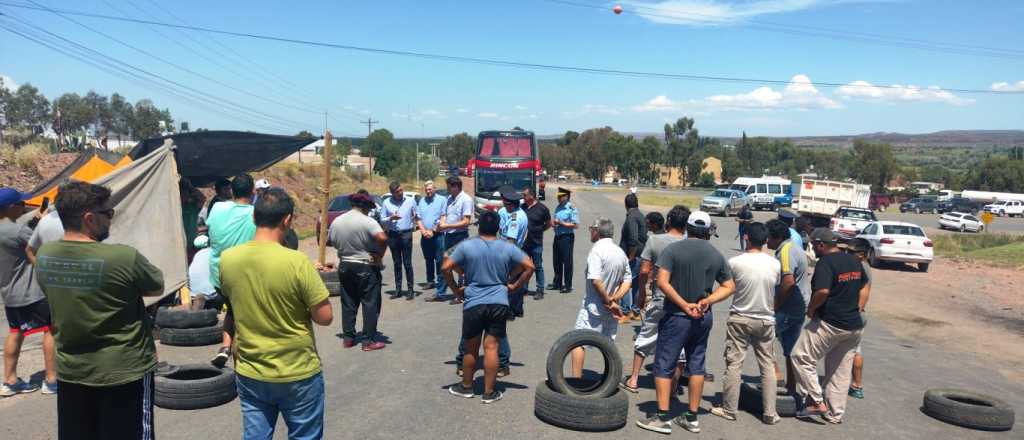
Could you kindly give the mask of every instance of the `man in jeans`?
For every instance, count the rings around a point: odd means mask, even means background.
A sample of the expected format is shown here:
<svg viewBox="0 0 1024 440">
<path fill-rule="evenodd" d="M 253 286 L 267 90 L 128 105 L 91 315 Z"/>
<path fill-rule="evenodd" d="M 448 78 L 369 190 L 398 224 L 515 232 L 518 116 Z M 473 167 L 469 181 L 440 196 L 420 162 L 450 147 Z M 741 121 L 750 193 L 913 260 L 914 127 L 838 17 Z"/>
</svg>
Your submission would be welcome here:
<svg viewBox="0 0 1024 440">
<path fill-rule="evenodd" d="M 657 400 L 657 413 L 651 414 L 644 420 L 636 421 L 639 427 L 656 432 L 670 434 L 672 421 L 669 416 L 672 378 L 680 352 L 685 350 L 687 360 L 685 370 L 688 379 L 689 397 L 689 407 L 685 413 L 675 419 L 675 423 L 687 430 L 696 433 L 700 432 L 697 416 L 702 395 L 705 376 L 705 357 L 708 339 L 713 325 L 713 316 L 708 304 L 700 305 L 699 301 L 711 295 L 718 297 L 729 295 L 735 288 L 730 268 L 726 260 L 709 242 L 713 227 L 710 216 L 706 212 L 698 211 L 690 214 L 687 223 L 687 239 L 670 244 L 662 251 L 657 263 L 658 270 L 657 285 L 665 296 L 665 316 L 660 320 L 654 371 Z M 716 281 L 720 286 L 712 292 Z"/>
<path fill-rule="evenodd" d="M 726 366 L 722 404 L 711 409 L 710 413 L 735 422 L 739 399 L 742 367 L 748 346 L 753 348 L 761 375 L 763 409 L 762 422 L 771 426 L 781 421 L 776 412 L 776 379 L 772 362 L 774 337 L 774 304 L 775 288 L 780 277 L 780 263 L 772 256 L 762 251 L 768 235 L 767 229 L 763 224 L 755 222 L 746 226 L 743 241 L 747 245 L 746 252 L 730 259 L 729 263 L 736 287 L 727 323 L 725 356 Z M 699 304 L 704 308 L 726 299 L 730 293 L 723 292 L 701 300 Z"/>
<path fill-rule="evenodd" d="M 107 238 L 115 214 L 109 188 L 87 183 L 74 182 L 61 186 L 57 198 L 57 207 L 65 234 L 63 240 L 44 244 L 38 251 L 36 267 L 37 279 L 50 305 L 56 349 L 56 361 L 59 390 L 57 406 L 58 438 L 63 439 L 151 440 L 154 436 L 153 411 L 153 373 L 156 368 L 156 353 L 151 322 L 145 312 L 143 296 L 161 296 L 164 292 L 163 274 L 134 248 L 125 245 L 101 243 Z"/>
<path fill-rule="evenodd" d="M 404 269 L 408 290 L 405 298 L 410 301 L 415 299 L 412 259 L 412 233 L 415 229 L 416 203 L 412 197 L 404 198 L 404 191 L 399 182 L 393 181 L 389 186 L 391 196 L 383 201 L 380 213 L 380 220 L 387 234 L 387 245 L 391 253 L 395 280 L 395 290 L 390 298 L 394 299 L 402 296 L 402 274 Z"/>
<path fill-rule="evenodd" d="M 339 267 L 338 271 L 343 293 L 341 297 L 343 347 L 348 348 L 353 347 L 359 338 L 355 330 L 358 309 L 362 306 L 363 314 L 362 351 L 372 351 L 382 349 L 387 346 L 377 339 L 377 326 L 381 305 L 381 260 L 383 256 L 387 237 L 377 221 L 367 215 L 376 204 L 368 194 L 358 192 L 349 196 L 353 209 L 335 219 L 330 226 L 328 234 L 328 243 L 337 249 L 339 260 Z"/>
<path fill-rule="evenodd" d="M 328 292 L 318 272 L 303 253 L 285 248 L 285 238 L 293 220 L 294 202 L 282 188 L 271 188 L 263 192 L 255 206 L 254 219 L 257 229 L 253 240 L 227 250 L 221 257 L 221 288 L 233 307 L 236 330 L 236 379 L 243 420 L 243 439 L 271 439 L 279 415 L 286 421 L 290 439 L 320 439 L 323 435 L 324 403 L 324 385 L 313 332 L 313 323 L 323 326 L 331 325 L 333 315 Z"/>
<path fill-rule="evenodd" d="M 441 277 L 441 267 L 443 260 L 443 236 L 436 230 L 446 205 L 446 198 L 436 195 L 433 181 L 426 181 L 424 185 L 424 195 L 417 204 L 416 211 L 417 226 L 421 234 L 421 248 L 426 268 L 426 282 L 424 287 L 428 289 L 436 289 L 436 280 Z"/>
<path fill-rule="evenodd" d="M 468 238 L 468 226 L 470 225 L 475 208 L 474 199 L 463 191 L 463 183 L 459 177 L 453 175 L 448 177 L 446 182 L 450 194 L 446 202 L 444 213 L 441 217 L 437 227 L 438 233 L 443 235 L 445 251 L 453 249 L 462 241 Z M 425 300 L 437 302 L 447 300 L 446 295 L 447 286 L 444 277 L 440 277 L 435 296 Z M 458 303 L 454 298 L 452 303 Z"/>
<path fill-rule="evenodd" d="M 546 287 L 550 290 L 559 290 L 563 295 L 572 291 L 573 263 L 573 252 L 575 237 L 575 232 L 578 227 L 579 221 L 578 210 L 570 203 L 571 191 L 559 186 L 557 195 L 558 201 L 552 222 L 555 232 L 553 247 L 553 260 L 554 272 L 553 283 Z"/>
<path fill-rule="evenodd" d="M 792 356 L 793 365 L 796 369 L 798 393 L 806 399 L 806 406 L 796 414 L 799 418 L 820 415 L 829 423 L 838 424 L 842 422 L 850 383 L 855 348 L 859 345 L 864 326 L 861 311 L 866 305 L 870 287 L 868 277 L 856 256 L 838 251 L 836 234 L 825 228 L 817 228 L 810 235 L 812 246 L 818 258 L 812 281 L 813 295 L 808 306 L 807 315 L 811 320 L 804 329 Z M 825 389 L 823 394 L 817 372 L 817 363 L 825 358 Z"/>
<path fill-rule="evenodd" d="M 638 199 L 635 193 L 630 193 L 625 197 L 624 202 L 627 213 L 622 229 L 619 244 L 622 250 L 626 253 L 631 274 L 636 277 L 639 273 L 640 256 L 647 239 L 647 233 L 644 214 L 638 208 Z M 632 320 L 640 320 L 640 311 L 635 305 L 638 301 L 639 283 L 631 279 L 632 285 L 631 293 L 622 298 L 620 305 L 624 315 L 618 322 L 627 323 Z"/>
<path fill-rule="evenodd" d="M 538 201 L 533 189 L 527 188 L 522 193 L 525 205 L 524 210 L 528 219 L 528 232 L 523 249 L 532 260 L 536 268 L 535 272 L 536 280 L 536 291 L 532 298 L 538 301 L 543 299 L 544 295 L 543 243 L 545 232 L 552 226 L 550 210 L 543 204 Z"/>
<path fill-rule="evenodd" d="M 532 275 L 534 268 L 529 258 L 516 246 L 498 238 L 499 220 L 495 212 L 485 212 L 479 219 L 479 237 L 465 241 L 444 261 L 443 272 L 457 298 L 464 299 L 463 311 L 462 340 L 467 350 L 464 357 L 465 367 L 462 372 L 462 381 L 449 387 L 449 393 L 466 398 L 474 398 L 473 383 L 481 341 L 484 348 L 484 391 L 481 401 L 486 404 L 502 399 L 502 393 L 495 389 L 498 366 L 498 350 L 499 340 L 505 338 L 507 320 L 512 316 L 509 306 L 509 294 L 526 285 Z M 452 274 L 456 270 L 463 271 L 469 284 L 465 289 L 457 285 Z M 518 273 L 514 280 L 509 274 Z"/>
<path fill-rule="evenodd" d="M 775 333 L 780 342 L 787 367 L 787 378 L 785 385 L 790 394 L 795 394 L 796 390 L 795 370 L 791 361 L 792 352 L 800 335 L 811 292 L 810 277 L 806 256 L 802 248 L 792 241 L 789 228 L 783 221 L 772 219 L 766 223 L 769 235 L 767 242 L 768 248 L 775 251 L 775 258 L 780 262 L 781 278 L 776 290 L 775 304 Z M 775 362 L 776 378 L 782 377 L 778 362 Z"/>
</svg>

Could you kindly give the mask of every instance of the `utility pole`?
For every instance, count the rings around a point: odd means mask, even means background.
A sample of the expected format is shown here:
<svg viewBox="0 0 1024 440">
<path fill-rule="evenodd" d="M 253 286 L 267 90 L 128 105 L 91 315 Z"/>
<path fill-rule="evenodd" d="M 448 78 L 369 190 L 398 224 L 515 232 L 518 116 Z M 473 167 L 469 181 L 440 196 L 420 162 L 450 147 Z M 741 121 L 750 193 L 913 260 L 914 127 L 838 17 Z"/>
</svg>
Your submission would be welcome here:
<svg viewBox="0 0 1024 440">
<path fill-rule="evenodd" d="M 330 198 L 331 172 L 332 170 L 332 135 L 329 130 L 325 130 L 324 137 L 324 175 L 320 190 L 322 195 L 320 217 L 319 243 L 318 254 L 318 261 L 321 265 L 325 264 L 327 234 L 329 225 L 328 222 L 328 209 Z"/>
<path fill-rule="evenodd" d="M 360 121 L 360 123 L 365 124 L 368 126 L 368 137 L 372 132 L 372 126 L 375 124 L 379 124 L 380 122 L 381 121 L 376 121 L 371 118 L 369 118 L 365 121 Z"/>
</svg>

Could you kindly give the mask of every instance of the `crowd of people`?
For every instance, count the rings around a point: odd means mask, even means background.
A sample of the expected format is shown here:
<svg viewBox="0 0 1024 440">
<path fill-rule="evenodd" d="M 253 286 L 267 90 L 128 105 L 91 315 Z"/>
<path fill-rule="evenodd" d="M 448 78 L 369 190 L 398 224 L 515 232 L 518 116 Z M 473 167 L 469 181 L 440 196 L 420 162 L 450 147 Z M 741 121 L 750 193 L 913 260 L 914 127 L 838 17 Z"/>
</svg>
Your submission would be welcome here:
<svg viewBox="0 0 1024 440">
<path fill-rule="evenodd" d="M 456 354 L 456 373 L 462 379 L 447 389 L 457 397 L 474 398 L 473 377 L 481 363 L 484 371 L 484 404 L 503 398 L 495 379 L 511 374 L 507 323 L 525 315 L 524 297 L 542 300 L 546 291 L 572 292 L 574 242 L 580 219 L 569 190 L 558 188 L 558 204 L 553 213 L 529 189 L 501 188 L 502 209 L 479 214 L 474 237 L 470 237 L 475 205 L 457 176 L 445 180 L 449 196 L 438 195 L 432 182 L 425 182 L 423 198 L 406 197 L 396 181 L 380 207 L 364 189 L 347 196 L 353 208 L 329 224 L 327 244 L 337 250 L 338 266 L 314 264 L 298 250 L 294 230 L 295 204 L 287 192 L 244 174 L 215 183 L 216 196 L 208 202 L 184 180 L 180 188 L 185 224 L 190 250 L 191 308 L 225 310 L 222 343 L 211 363 L 221 368 L 234 360 L 245 438 L 271 438 L 279 415 L 287 422 L 290 439 L 320 438 L 323 434 L 324 385 L 313 327 L 331 325 L 335 317 L 321 275 L 335 273 L 341 284 L 342 345 L 370 352 L 388 347 L 379 329 L 384 253 L 391 252 L 395 279 L 393 298 L 415 299 L 412 235 L 418 232 L 427 275 L 422 288 L 436 290 L 426 301 L 446 301 L 463 307 L 462 332 Z M 763 224 L 742 216 L 741 254 L 728 260 L 709 242 L 716 228 L 708 214 L 677 205 L 666 213 L 641 213 L 636 193 L 625 197 L 626 216 L 616 245 L 614 221 L 600 216 L 588 227 L 591 244 L 585 267 L 585 292 L 574 326 L 615 338 L 620 325 L 641 320 L 629 373 L 618 386 L 634 394 L 645 362 L 652 358 L 657 411 L 636 423 L 640 428 L 670 434 L 672 398 L 685 383 L 689 405 L 673 422 L 691 432 L 701 432 L 697 417 L 708 372 L 705 365 L 713 322 L 712 305 L 730 299 L 724 347 L 726 365 L 720 406 L 710 408 L 713 415 L 736 421 L 742 362 L 752 347 L 761 373 L 765 424 L 776 424 L 775 389 L 782 386 L 802 400 L 799 415 L 841 424 L 848 395 L 862 398 L 860 343 L 871 278 L 863 257 L 866 245 L 855 240 L 841 250 L 836 236 L 828 229 L 811 229 L 785 213 Z M 25 193 L 0 188 L 0 286 L 11 330 L 5 342 L 3 396 L 36 391 L 41 387 L 21 380 L 15 371 L 24 336 L 42 332 L 45 370 L 42 392 L 56 395 L 60 438 L 153 438 L 153 380 L 169 367 L 158 362 L 151 319 L 142 298 L 165 295 L 162 272 L 130 246 L 104 243 L 115 214 L 109 188 L 74 181 L 61 187 L 52 213 L 37 211 L 26 225 L 16 221 L 28 212 Z M 543 259 L 544 233 L 553 229 L 553 282 L 545 286 Z M 572 372 L 581 378 L 586 352 L 582 348 L 572 351 Z M 773 345 L 779 340 L 788 375 L 783 379 Z M 825 389 L 818 382 L 817 365 L 825 361 Z M 817 256 L 812 275 L 808 254 Z M 360 310 L 363 328 L 355 330 Z"/>
</svg>

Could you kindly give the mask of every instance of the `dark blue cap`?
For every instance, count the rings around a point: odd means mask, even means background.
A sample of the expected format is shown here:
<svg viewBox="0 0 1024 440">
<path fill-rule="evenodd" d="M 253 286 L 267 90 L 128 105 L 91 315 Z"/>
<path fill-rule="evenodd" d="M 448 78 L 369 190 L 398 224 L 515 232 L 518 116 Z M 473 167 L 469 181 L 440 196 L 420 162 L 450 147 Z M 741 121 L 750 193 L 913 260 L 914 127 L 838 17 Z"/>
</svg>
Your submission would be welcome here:
<svg viewBox="0 0 1024 440">
<path fill-rule="evenodd" d="M 22 193 L 12 188 L 0 188 L 0 209 L 4 209 L 16 203 L 25 201 L 30 199 L 31 195 L 26 193 Z"/>
<path fill-rule="evenodd" d="M 778 219 L 785 221 L 791 225 L 797 217 L 797 215 L 791 211 L 783 209 L 778 210 Z"/>
</svg>

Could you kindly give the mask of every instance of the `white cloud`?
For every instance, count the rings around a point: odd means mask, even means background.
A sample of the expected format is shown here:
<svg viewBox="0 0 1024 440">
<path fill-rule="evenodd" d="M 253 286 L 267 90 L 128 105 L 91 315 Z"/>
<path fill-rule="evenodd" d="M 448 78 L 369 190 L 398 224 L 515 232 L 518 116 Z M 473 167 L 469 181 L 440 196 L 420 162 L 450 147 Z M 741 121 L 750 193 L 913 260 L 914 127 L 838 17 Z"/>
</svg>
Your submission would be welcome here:
<svg viewBox="0 0 1024 440">
<path fill-rule="evenodd" d="M 470 112 L 470 110 L 465 108 L 459 108 L 455 110 L 455 111 L 459 113 L 466 113 Z"/>
<path fill-rule="evenodd" d="M 514 109 L 520 111 L 524 111 L 528 109 L 526 106 L 521 105 L 518 105 L 514 106 Z"/>
<path fill-rule="evenodd" d="M 1024 79 L 1015 83 L 1001 82 L 993 83 L 990 89 L 994 91 L 1005 92 L 1024 92 Z"/>
<path fill-rule="evenodd" d="M 842 108 L 841 104 L 821 94 L 806 75 L 799 74 L 794 76 L 783 89 L 778 90 L 765 86 L 746 93 L 713 95 L 702 99 L 694 99 L 683 101 L 675 101 L 664 95 L 660 95 L 632 108 L 634 112 L 670 112 L 687 111 L 691 112 L 712 111 L 740 111 L 793 109 L 800 110 Z"/>
<path fill-rule="evenodd" d="M 18 88 L 19 86 L 11 77 L 4 75 L 0 74 L 0 82 L 2 82 L 3 87 L 7 89 L 12 91 Z"/>
<path fill-rule="evenodd" d="M 968 105 L 974 103 L 973 99 L 959 97 L 948 91 L 935 86 L 923 87 L 912 85 L 902 85 L 896 84 L 886 87 L 877 86 L 862 80 L 857 80 L 838 88 L 834 94 L 845 99 L 859 99 L 880 102 L 914 102 L 918 101 L 939 102 L 955 105 Z"/>
<path fill-rule="evenodd" d="M 633 110 L 637 112 L 647 112 L 668 111 L 672 111 L 676 110 L 679 104 L 673 101 L 664 95 L 660 95 L 642 104 L 632 107 Z"/>
<path fill-rule="evenodd" d="M 842 3 L 861 2 L 857 0 L 749 0 L 735 1 L 713 0 L 657 0 L 653 1 L 627 0 L 621 2 L 626 10 L 655 23 L 697 26 L 708 26 L 734 24 L 762 15 L 792 12 L 820 6 L 827 6 Z"/>
<path fill-rule="evenodd" d="M 446 119 L 447 117 L 445 114 L 435 109 L 426 109 L 419 112 L 419 117 L 424 118 Z"/>
<path fill-rule="evenodd" d="M 481 112 L 483 113 L 478 113 L 476 116 L 480 118 L 491 119 L 498 118 L 501 116 L 496 113 L 490 112 Z"/>
</svg>

